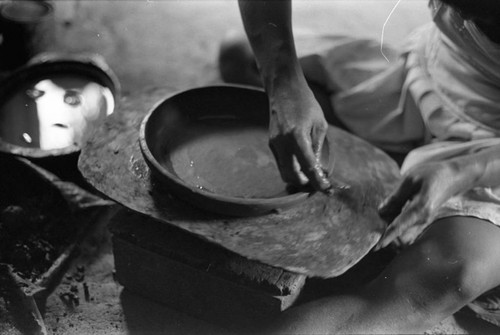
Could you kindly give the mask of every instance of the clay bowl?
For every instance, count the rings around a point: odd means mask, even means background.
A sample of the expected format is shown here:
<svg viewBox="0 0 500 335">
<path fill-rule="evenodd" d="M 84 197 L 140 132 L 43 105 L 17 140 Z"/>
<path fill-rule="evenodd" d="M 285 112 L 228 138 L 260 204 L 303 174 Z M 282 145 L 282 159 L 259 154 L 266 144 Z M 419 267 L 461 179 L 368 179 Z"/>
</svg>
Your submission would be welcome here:
<svg viewBox="0 0 500 335">
<path fill-rule="evenodd" d="M 108 115 L 112 113 L 120 90 L 118 80 L 101 57 L 97 55 L 63 55 L 46 53 L 38 56 L 25 66 L 11 73 L 0 82 L 0 152 L 17 155 L 27 158 L 39 159 L 72 155 L 80 151 L 81 146 L 94 128 Z"/>
<path fill-rule="evenodd" d="M 306 199 L 311 194 L 303 191 L 292 192 L 282 180 L 272 153 L 268 146 L 268 100 L 266 94 L 260 89 L 242 86 L 225 85 L 196 88 L 184 91 L 168 97 L 155 106 L 143 120 L 140 130 L 140 146 L 144 157 L 152 172 L 154 180 L 164 185 L 169 192 L 201 208 L 221 214 L 235 216 L 249 216 L 265 214 L 290 207 Z M 322 153 L 323 166 L 330 170 L 328 143 L 326 140 Z"/>
</svg>

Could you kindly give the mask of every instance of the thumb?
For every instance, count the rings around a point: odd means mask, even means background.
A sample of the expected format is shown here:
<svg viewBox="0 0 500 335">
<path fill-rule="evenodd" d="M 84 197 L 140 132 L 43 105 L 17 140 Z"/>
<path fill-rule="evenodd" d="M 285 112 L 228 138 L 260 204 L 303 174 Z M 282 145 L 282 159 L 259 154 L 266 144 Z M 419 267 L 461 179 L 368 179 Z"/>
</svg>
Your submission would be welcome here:
<svg viewBox="0 0 500 335">
<path fill-rule="evenodd" d="M 413 195 L 417 193 L 420 186 L 414 182 L 412 178 L 407 177 L 403 180 L 395 190 L 383 201 L 379 207 L 379 215 L 389 224 L 400 214 L 404 206 L 408 201 L 412 199 Z"/>
<path fill-rule="evenodd" d="M 321 158 L 320 157 L 323 146 L 326 136 L 326 134 L 327 126 L 322 125 L 318 125 L 314 127 L 313 128 L 311 132 L 311 140 L 313 151 L 317 159 Z"/>
</svg>

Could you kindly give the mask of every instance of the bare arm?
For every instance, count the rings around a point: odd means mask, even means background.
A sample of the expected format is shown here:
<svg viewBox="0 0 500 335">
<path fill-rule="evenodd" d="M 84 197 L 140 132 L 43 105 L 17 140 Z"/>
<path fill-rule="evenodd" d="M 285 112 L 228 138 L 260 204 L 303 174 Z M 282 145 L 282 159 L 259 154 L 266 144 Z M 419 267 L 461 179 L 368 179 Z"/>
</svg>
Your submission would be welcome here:
<svg viewBox="0 0 500 335">
<path fill-rule="evenodd" d="M 282 176 L 285 181 L 292 184 L 299 185 L 309 182 L 316 190 L 327 191 L 332 187 L 324 174 L 319 160 L 319 156 L 327 130 L 327 124 L 322 111 L 307 83 L 297 57 L 292 31 L 291 12 L 291 0 L 265 1 L 239 0 L 240 10 L 246 32 L 253 49 L 270 103 L 270 146 L 276 158 Z"/>
<path fill-rule="evenodd" d="M 478 186 L 485 187 L 495 187 L 500 186 L 500 145 L 497 145 L 474 154 L 467 156 L 463 158 L 465 166 L 471 175 L 475 178 L 471 185 L 474 187 Z M 460 164 L 460 160 L 457 160 L 457 164 Z"/>
<path fill-rule="evenodd" d="M 282 86 L 287 87 L 287 83 L 291 81 L 295 84 L 307 87 L 305 79 L 296 54 L 294 40 L 292 32 L 291 11 L 291 0 L 265 1 L 239 0 L 241 14 L 246 32 L 259 64 L 260 70 L 267 90 L 271 95 Z"/>
</svg>

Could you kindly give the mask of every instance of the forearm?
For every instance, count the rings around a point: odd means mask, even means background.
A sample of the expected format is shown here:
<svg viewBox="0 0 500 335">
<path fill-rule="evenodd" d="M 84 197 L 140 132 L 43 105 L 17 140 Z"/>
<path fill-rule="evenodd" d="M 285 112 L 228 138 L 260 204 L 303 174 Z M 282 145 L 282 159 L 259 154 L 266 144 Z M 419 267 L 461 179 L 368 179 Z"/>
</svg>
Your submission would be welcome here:
<svg viewBox="0 0 500 335">
<path fill-rule="evenodd" d="M 320 154 L 326 134 L 328 125 L 324 117 L 323 112 L 307 83 L 298 59 L 295 48 L 292 30 L 291 13 L 291 0 L 258 1 L 252 0 L 239 0 L 240 10 L 247 35 L 255 55 L 269 100 L 270 110 L 269 132 L 270 136 L 269 144 L 276 158 L 280 172 L 284 181 L 298 186 L 310 183 L 314 189 L 326 192 L 331 192 L 331 184 L 325 176 L 320 163 Z"/>
<path fill-rule="evenodd" d="M 475 187 L 495 187 L 500 186 L 500 145 L 496 145 L 472 154 L 455 158 L 450 161 L 456 168 L 459 173 L 463 173 L 466 178 L 469 189 Z"/>
<path fill-rule="evenodd" d="M 266 89 L 271 95 L 278 94 L 281 87 L 287 89 L 294 85 L 307 85 L 297 57 L 292 30 L 291 0 L 265 1 L 239 0 L 239 5 L 244 27 L 258 63 L 260 72 Z"/>
</svg>

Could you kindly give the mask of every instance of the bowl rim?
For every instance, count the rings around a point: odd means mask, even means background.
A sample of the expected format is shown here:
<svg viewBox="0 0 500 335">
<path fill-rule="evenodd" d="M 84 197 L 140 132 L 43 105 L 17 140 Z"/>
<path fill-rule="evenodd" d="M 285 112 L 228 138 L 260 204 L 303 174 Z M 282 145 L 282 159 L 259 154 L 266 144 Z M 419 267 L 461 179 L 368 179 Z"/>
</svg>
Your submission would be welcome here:
<svg viewBox="0 0 500 335">
<path fill-rule="evenodd" d="M 298 191 L 288 195 L 271 198 L 251 198 L 235 197 L 201 190 L 185 182 L 176 175 L 170 172 L 161 165 L 150 150 L 146 136 L 146 128 L 151 117 L 160 110 L 160 107 L 174 97 L 188 93 L 200 90 L 219 88 L 237 88 L 256 91 L 266 93 L 262 88 L 236 84 L 217 84 L 192 88 L 175 92 L 166 96 L 154 105 L 148 112 L 141 122 L 139 132 L 139 145 L 142 153 L 153 174 L 159 173 L 176 187 L 179 187 L 196 195 L 223 203 L 256 208 L 262 207 L 265 212 L 265 208 L 269 211 L 277 210 L 288 207 L 306 199 L 314 193 L 314 190 L 308 191 Z M 333 170 L 333 165 L 330 157 L 328 167 L 328 171 Z"/>
<path fill-rule="evenodd" d="M 15 17 L 8 14 L 7 11 L 11 6 L 16 6 L 20 3 L 10 1 L 0 5 L 0 15 L 3 20 L 16 23 L 23 23 L 32 24 L 45 21 L 50 19 L 54 14 L 54 4 L 50 1 L 28 1 L 34 4 L 45 10 L 41 15 L 35 17 L 19 16 Z"/>
</svg>

